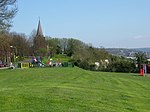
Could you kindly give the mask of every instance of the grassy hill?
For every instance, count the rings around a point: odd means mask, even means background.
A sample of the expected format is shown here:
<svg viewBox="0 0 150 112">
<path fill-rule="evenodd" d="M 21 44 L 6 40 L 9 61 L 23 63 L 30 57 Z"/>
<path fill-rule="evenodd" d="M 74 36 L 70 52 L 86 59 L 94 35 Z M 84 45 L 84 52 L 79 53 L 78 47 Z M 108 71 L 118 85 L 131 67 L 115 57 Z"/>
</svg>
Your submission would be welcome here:
<svg viewBox="0 0 150 112">
<path fill-rule="evenodd" d="M 145 77 L 141 77 L 136 74 L 111 73 L 109 73 L 88 71 L 80 69 L 75 67 L 76 68 L 37 68 L 27 69 L 5 70 L 0 70 L 0 112 L 149 112 L 150 108 L 150 76 Z"/>
</svg>

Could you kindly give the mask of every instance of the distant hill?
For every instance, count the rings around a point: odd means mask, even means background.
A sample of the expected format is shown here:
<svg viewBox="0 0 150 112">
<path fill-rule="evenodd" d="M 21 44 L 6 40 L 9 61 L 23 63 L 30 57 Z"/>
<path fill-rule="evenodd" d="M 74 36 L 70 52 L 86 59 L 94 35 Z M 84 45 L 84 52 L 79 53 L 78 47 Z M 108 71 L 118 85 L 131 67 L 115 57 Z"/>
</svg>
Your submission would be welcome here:
<svg viewBox="0 0 150 112">
<path fill-rule="evenodd" d="M 130 49 L 122 48 L 105 48 L 106 51 L 114 55 L 119 56 L 129 57 L 133 57 L 135 53 L 141 52 L 145 52 L 148 58 L 150 58 L 150 48 L 134 48 Z"/>
<path fill-rule="evenodd" d="M 150 48 L 136 48 L 133 50 L 145 52 L 149 52 L 150 54 Z"/>
</svg>

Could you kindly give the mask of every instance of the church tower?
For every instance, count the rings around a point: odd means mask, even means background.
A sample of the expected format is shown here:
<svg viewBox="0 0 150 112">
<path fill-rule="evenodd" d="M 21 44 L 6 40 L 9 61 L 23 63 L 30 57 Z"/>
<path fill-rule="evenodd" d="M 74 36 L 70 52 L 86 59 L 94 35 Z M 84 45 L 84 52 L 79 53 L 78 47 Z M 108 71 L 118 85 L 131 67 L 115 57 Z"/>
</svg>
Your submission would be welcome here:
<svg viewBox="0 0 150 112">
<path fill-rule="evenodd" d="M 39 18 L 38 29 L 37 27 L 37 32 L 36 36 L 43 36 L 42 28 L 41 25 L 40 20 Z"/>
<path fill-rule="evenodd" d="M 38 26 L 36 36 L 34 38 L 34 54 L 36 55 L 40 55 L 44 56 L 46 53 L 46 41 L 42 31 L 41 23 L 39 19 Z"/>
</svg>

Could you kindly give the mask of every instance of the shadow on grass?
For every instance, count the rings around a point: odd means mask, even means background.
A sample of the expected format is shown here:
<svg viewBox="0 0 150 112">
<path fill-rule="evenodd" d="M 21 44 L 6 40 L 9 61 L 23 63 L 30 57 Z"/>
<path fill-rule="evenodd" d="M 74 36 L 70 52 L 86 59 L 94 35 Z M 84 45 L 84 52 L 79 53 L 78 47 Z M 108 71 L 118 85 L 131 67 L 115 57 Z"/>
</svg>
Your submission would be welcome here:
<svg viewBox="0 0 150 112">
<path fill-rule="evenodd" d="M 134 74 L 130 75 L 133 76 L 142 77 L 140 74 Z"/>
</svg>

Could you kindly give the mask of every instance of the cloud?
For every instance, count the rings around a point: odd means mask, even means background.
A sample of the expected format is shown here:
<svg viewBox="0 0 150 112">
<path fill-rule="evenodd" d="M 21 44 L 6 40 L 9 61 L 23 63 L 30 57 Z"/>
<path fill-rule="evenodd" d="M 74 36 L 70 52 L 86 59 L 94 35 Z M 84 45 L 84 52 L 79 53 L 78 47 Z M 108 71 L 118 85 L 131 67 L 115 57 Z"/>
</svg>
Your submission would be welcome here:
<svg viewBox="0 0 150 112">
<path fill-rule="evenodd" d="M 141 39 L 145 38 L 145 37 L 141 35 L 138 35 L 132 38 L 137 39 Z"/>
</svg>

